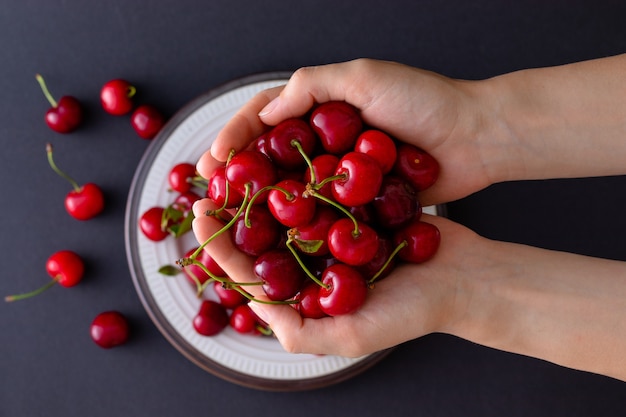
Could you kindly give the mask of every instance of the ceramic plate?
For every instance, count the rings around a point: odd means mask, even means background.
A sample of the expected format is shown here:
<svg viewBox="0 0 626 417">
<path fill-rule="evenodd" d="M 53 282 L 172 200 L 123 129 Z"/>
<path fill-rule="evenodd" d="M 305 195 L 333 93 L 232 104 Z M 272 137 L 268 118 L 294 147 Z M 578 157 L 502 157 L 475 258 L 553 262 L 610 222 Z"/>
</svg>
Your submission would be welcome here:
<svg viewBox="0 0 626 417">
<path fill-rule="evenodd" d="M 339 382 L 362 372 L 383 358 L 389 351 L 385 351 L 359 358 L 351 358 L 286 353 L 275 338 L 242 335 L 229 328 L 216 336 L 208 337 L 197 334 L 191 324 L 200 304 L 194 290 L 183 276 L 168 277 L 157 272 L 162 265 L 172 264 L 188 250 L 198 245 L 191 232 L 178 239 L 168 238 L 156 243 L 145 238 L 137 227 L 139 216 L 151 206 L 166 206 L 172 202 L 174 196 L 168 190 L 167 179 L 170 168 L 181 162 L 196 162 L 200 155 L 210 147 L 213 138 L 237 110 L 259 91 L 286 83 L 289 73 L 270 73 L 247 77 L 228 83 L 197 98 L 182 109 L 172 118 L 148 147 L 137 169 L 131 187 L 126 210 L 125 239 L 128 262 L 136 289 L 146 310 L 159 330 L 182 354 L 202 368 L 224 379 L 241 385 L 265 390 L 288 391 L 311 389 Z"/>
</svg>

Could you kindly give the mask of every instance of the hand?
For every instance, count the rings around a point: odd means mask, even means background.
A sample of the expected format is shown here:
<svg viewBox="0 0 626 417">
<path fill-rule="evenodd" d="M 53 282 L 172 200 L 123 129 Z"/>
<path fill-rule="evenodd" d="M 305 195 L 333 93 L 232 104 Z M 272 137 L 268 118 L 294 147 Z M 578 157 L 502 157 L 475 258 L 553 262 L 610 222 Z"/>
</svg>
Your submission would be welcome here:
<svg viewBox="0 0 626 417">
<path fill-rule="evenodd" d="M 470 82 L 461 82 L 432 73 L 395 63 L 361 59 L 351 62 L 299 69 L 295 72 L 285 87 L 276 88 L 261 92 L 250 101 L 235 115 L 218 135 L 211 148 L 200 160 L 197 167 L 200 174 L 207 178 L 218 164 L 225 161 L 231 149 L 242 150 L 271 125 L 275 125 L 286 118 L 302 116 L 317 103 L 333 100 L 345 100 L 360 109 L 362 117 L 367 124 L 381 129 L 394 136 L 398 140 L 413 144 L 429 152 L 441 163 L 441 174 L 436 184 L 420 195 L 420 200 L 427 205 L 451 201 L 468 195 L 493 183 L 492 175 L 481 141 L 482 137 L 494 137 L 477 131 L 478 127 L 482 128 L 479 101 L 474 99 Z"/>
</svg>

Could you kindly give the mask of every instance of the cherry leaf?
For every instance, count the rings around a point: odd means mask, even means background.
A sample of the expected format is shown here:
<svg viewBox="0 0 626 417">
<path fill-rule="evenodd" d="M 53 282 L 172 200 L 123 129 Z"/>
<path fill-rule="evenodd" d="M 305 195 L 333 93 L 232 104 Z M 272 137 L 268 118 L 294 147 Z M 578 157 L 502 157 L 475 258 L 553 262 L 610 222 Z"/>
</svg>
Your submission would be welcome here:
<svg viewBox="0 0 626 417">
<path fill-rule="evenodd" d="M 305 253 L 313 253 L 317 252 L 324 243 L 324 240 L 309 240 L 295 239 L 294 241 L 300 250 Z"/>
</svg>

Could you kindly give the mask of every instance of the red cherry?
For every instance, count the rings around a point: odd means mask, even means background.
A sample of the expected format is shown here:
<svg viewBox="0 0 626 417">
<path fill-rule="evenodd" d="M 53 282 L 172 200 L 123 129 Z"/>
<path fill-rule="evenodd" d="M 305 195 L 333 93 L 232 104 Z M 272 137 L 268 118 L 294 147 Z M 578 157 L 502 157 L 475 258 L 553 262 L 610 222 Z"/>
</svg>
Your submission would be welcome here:
<svg viewBox="0 0 626 417">
<path fill-rule="evenodd" d="M 295 238 L 294 243 L 299 250 L 307 254 L 314 256 L 321 256 L 329 253 L 327 240 L 330 227 L 336 222 L 339 217 L 335 209 L 329 206 L 318 206 L 312 220 L 306 225 L 297 227 L 295 234 Z M 322 242 L 318 245 L 311 245 L 312 242 Z M 315 246 L 314 250 L 311 246 Z"/>
<path fill-rule="evenodd" d="M 224 306 L 212 300 L 203 300 L 199 310 L 192 320 L 192 324 L 197 333 L 206 336 L 212 336 L 221 332 L 229 323 L 229 316 Z"/>
<path fill-rule="evenodd" d="M 201 199 L 200 195 L 199 195 L 193 191 L 187 191 L 181 193 L 177 196 L 172 204 L 172 207 L 180 211 L 185 215 L 190 213 L 195 202 Z"/>
<path fill-rule="evenodd" d="M 275 167 L 267 156 L 257 151 L 241 151 L 233 156 L 226 167 L 226 178 L 229 183 L 240 195 L 245 196 L 247 184 L 250 188 L 250 197 L 265 187 L 275 184 L 277 180 L 277 172 Z M 264 203 L 267 199 L 267 193 L 264 193 L 254 200 L 256 204 Z"/>
<path fill-rule="evenodd" d="M 147 238 L 155 242 L 163 240 L 169 235 L 167 228 L 163 226 L 163 216 L 165 209 L 159 206 L 154 206 L 145 211 L 140 217 L 139 222 L 139 228 Z"/>
<path fill-rule="evenodd" d="M 240 206 L 243 201 L 243 196 L 231 187 L 227 188 L 227 181 L 225 175 L 225 166 L 220 166 L 212 173 L 207 183 L 207 191 L 206 196 L 212 200 L 218 207 L 233 208 Z"/>
<path fill-rule="evenodd" d="M 154 138 L 161 129 L 165 123 L 165 119 L 161 113 L 154 107 L 150 105 L 141 105 L 131 114 L 131 124 L 136 133 L 142 138 L 149 140 Z"/>
<path fill-rule="evenodd" d="M 258 256 L 267 251 L 277 247 L 282 237 L 281 225 L 273 216 L 265 205 L 252 205 L 248 213 L 248 219 L 250 227 L 246 226 L 244 214 L 241 214 L 235 221 L 230 230 L 233 242 L 240 251 L 252 256 Z"/>
<path fill-rule="evenodd" d="M 57 283 L 64 287 L 71 287 L 76 285 L 82 280 L 85 269 L 84 263 L 81 257 L 73 251 L 67 250 L 61 250 L 51 255 L 46 262 L 46 271 L 53 280 L 47 283 L 43 286 L 31 292 L 15 295 L 5 297 L 5 301 L 10 302 L 25 299 L 40 294 Z"/>
<path fill-rule="evenodd" d="M 246 303 L 248 299 L 242 294 L 238 291 L 229 287 L 218 281 L 214 281 L 213 288 L 220 301 L 220 304 L 229 309 L 233 309 L 239 305 Z"/>
<path fill-rule="evenodd" d="M 90 328 L 90 334 L 93 341 L 100 347 L 107 349 L 124 344 L 128 340 L 130 332 L 130 326 L 125 316 L 121 313 L 117 311 L 106 311 L 97 315 L 92 322 Z"/>
<path fill-rule="evenodd" d="M 358 223 L 358 234 L 355 234 L 355 228 L 354 223 L 351 219 L 345 218 L 341 218 L 334 223 L 330 228 L 328 234 L 328 246 L 332 255 L 340 261 L 350 265 L 362 265 L 372 260 L 378 250 L 378 235 L 375 230 L 363 223 Z"/>
<path fill-rule="evenodd" d="M 274 217 L 282 224 L 288 227 L 296 227 L 308 224 L 315 214 L 316 206 L 316 199 L 305 193 L 306 187 L 303 183 L 293 180 L 284 180 L 276 184 L 275 188 L 269 191 L 267 198 L 267 206 Z"/>
<path fill-rule="evenodd" d="M 394 165 L 397 156 L 397 152 L 395 143 L 391 137 L 382 131 L 374 129 L 370 129 L 361 133 L 357 139 L 354 149 L 355 151 L 367 154 L 377 161 L 383 174 L 390 172 Z"/>
<path fill-rule="evenodd" d="M 304 179 L 307 183 L 312 183 L 314 178 L 316 184 L 318 184 L 323 180 L 334 175 L 340 158 L 332 154 L 322 154 L 313 158 L 311 162 L 311 167 L 308 167 L 305 172 Z M 326 183 L 323 187 L 316 191 L 327 198 L 333 199 L 331 183 Z"/>
<path fill-rule="evenodd" d="M 306 161 L 296 146 L 291 143 L 296 140 L 300 145 L 305 155 L 310 156 L 314 151 L 317 139 L 311 127 L 304 120 L 297 118 L 291 118 L 283 121 L 276 125 L 266 136 L 264 140 L 264 148 L 271 160 L 282 169 L 291 170 L 304 166 Z"/>
<path fill-rule="evenodd" d="M 263 281 L 263 288 L 269 299 L 278 301 L 290 299 L 297 294 L 306 278 L 305 273 L 289 250 L 283 249 L 269 251 L 264 253 L 258 257 L 254 264 L 254 273 L 259 279 Z"/>
<path fill-rule="evenodd" d="M 371 202 L 378 193 L 382 180 L 382 173 L 376 161 L 368 155 L 357 152 L 348 152 L 340 160 L 334 175 L 346 177 L 345 178 L 332 181 L 332 191 L 336 201 L 347 206 L 359 206 Z"/>
<path fill-rule="evenodd" d="M 326 287 L 320 287 L 319 294 L 319 303 L 320 307 L 327 315 L 334 316 L 352 313 L 361 307 L 365 300 L 367 295 L 367 283 L 360 273 L 355 268 L 339 263 L 331 266 L 322 274 L 322 282 Z"/>
<path fill-rule="evenodd" d="M 256 314 L 251 309 L 248 304 L 243 304 L 234 308 L 231 314 L 229 323 L 232 328 L 239 333 L 244 334 L 250 334 L 256 332 L 259 320 Z"/>
<path fill-rule="evenodd" d="M 184 267 L 183 272 L 189 280 L 194 286 L 202 285 L 212 277 L 204 271 L 200 266 L 193 264 Z M 196 260 L 206 267 L 206 269 L 216 277 L 224 277 L 227 275 L 219 265 L 210 255 L 207 251 L 203 250 L 197 256 Z M 184 257 L 190 257 L 195 252 L 197 248 L 193 248 L 185 253 Z"/>
<path fill-rule="evenodd" d="M 392 258 L 383 271 L 380 271 L 389 259 L 394 249 L 394 246 L 391 238 L 387 237 L 379 236 L 379 246 L 377 252 L 370 262 L 367 263 L 358 267 L 358 269 L 362 274 L 364 278 L 368 281 L 380 272 L 376 279 L 380 280 L 387 276 L 392 271 L 396 264 L 396 258 Z"/>
<path fill-rule="evenodd" d="M 361 118 L 357 109 L 348 103 L 340 101 L 330 101 L 321 104 L 311 113 L 310 124 L 319 137 L 323 147 L 328 153 L 337 154 L 343 154 L 353 147 L 358 135 L 362 131 L 363 125 Z"/>
<path fill-rule="evenodd" d="M 395 246 L 404 242 L 408 245 L 398 252 L 398 257 L 405 261 L 415 263 L 422 263 L 432 258 L 439 248 L 441 239 L 439 230 L 435 225 L 420 220 L 416 220 L 406 227 L 398 231 L 394 235 L 393 239 Z"/>
<path fill-rule="evenodd" d="M 318 319 L 327 316 L 321 308 L 319 302 L 319 294 L 321 286 L 314 282 L 310 282 L 302 288 L 295 298 L 298 302 L 294 306 L 303 318 L 313 318 Z"/>
<path fill-rule="evenodd" d="M 195 165 L 190 163 L 184 162 L 175 165 L 170 171 L 168 177 L 168 182 L 172 190 L 183 193 L 190 191 L 193 186 L 192 180 L 196 177 L 196 170 Z"/>
<path fill-rule="evenodd" d="M 409 181 L 418 191 L 422 191 L 431 186 L 435 182 L 438 177 L 440 168 L 437 160 L 425 151 L 409 144 L 403 143 L 398 146 L 397 151 L 398 155 L 393 169 L 395 173 Z"/>
<path fill-rule="evenodd" d="M 77 182 L 57 167 L 53 159 L 52 145 L 48 143 L 46 146 L 46 150 L 50 167 L 60 176 L 67 180 L 72 185 L 73 189 L 66 195 L 65 202 L 65 207 L 68 213 L 73 217 L 79 220 L 87 220 L 96 216 L 102 212 L 104 208 L 104 196 L 101 189 L 96 185 L 92 183 L 88 183 L 80 187 Z"/>
<path fill-rule="evenodd" d="M 36 78 L 44 94 L 52 107 L 48 109 L 45 115 L 45 120 L 49 128 L 59 133 L 68 133 L 74 130 L 81 124 L 83 117 L 83 111 L 81 103 L 74 96 L 64 96 L 57 102 L 49 92 L 43 78 L 40 74 L 36 74 Z"/>
<path fill-rule="evenodd" d="M 115 79 L 109 81 L 103 85 L 100 94 L 101 105 L 106 112 L 113 115 L 123 115 L 129 113 L 133 107 L 133 98 L 136 93 L 136 88 L 128 81 L 121 79 Z"/>
<path fill-rule="evenodd" d="M 386 175 L 384 178 L 378 194 L 372 202 L 372 206 L 375 210 L 377 223 L 382 227 L 386 229 L 397 229 L 409 223 L 421 215 L 422 208 L 419 202 L 415 188 L 407 181 L 395 175 Z"/>
</svg>

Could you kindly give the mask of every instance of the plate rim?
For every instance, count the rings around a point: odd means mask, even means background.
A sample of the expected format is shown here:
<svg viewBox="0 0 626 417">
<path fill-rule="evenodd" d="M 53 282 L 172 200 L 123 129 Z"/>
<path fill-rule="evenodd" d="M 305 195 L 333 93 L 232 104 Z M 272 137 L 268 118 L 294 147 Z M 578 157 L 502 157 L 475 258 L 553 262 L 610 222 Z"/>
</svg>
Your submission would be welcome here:
<svg viewBox="0 0 626 417">
<path fill-rule="evenodd" d="M 140 301 L 151 320 L 166 340 L 190 361 L 206 371 L 225 380 L 245 387 L 268 391 L 299 391 L 316 389 L 339 383 L 355 376 L 372 367 L 391 352 L 394 348 L 389 348 L 371 354 L 343 369 L 320 376 L 300 379 L 271 379 L 242 373 L 223 365 L 198 351 L 168 323 L 167 319 L 158 306 L 149 289 L 144 271 L 136 266 L 139 262 L 138 249 L 134 243 L 138 238 L 139 231 L 137 227 L 138 215 L 135 209 L 141 197 L 141 190 L 148 176 L 150 164 L 155 160 L 170 135 L 197 110 L 210 101 L 237 88 L 261 82 L 283 80 L 287 81 L 294 72 L 288 71 L 276 71 L 253 74 L 237 78 L 221 84 L 192 99 L 172 116 L 145 150 L 135 170 L 129 190 L 125 210 L 124 233 L 125 250 L 132 281 Z"/>
</svg>

